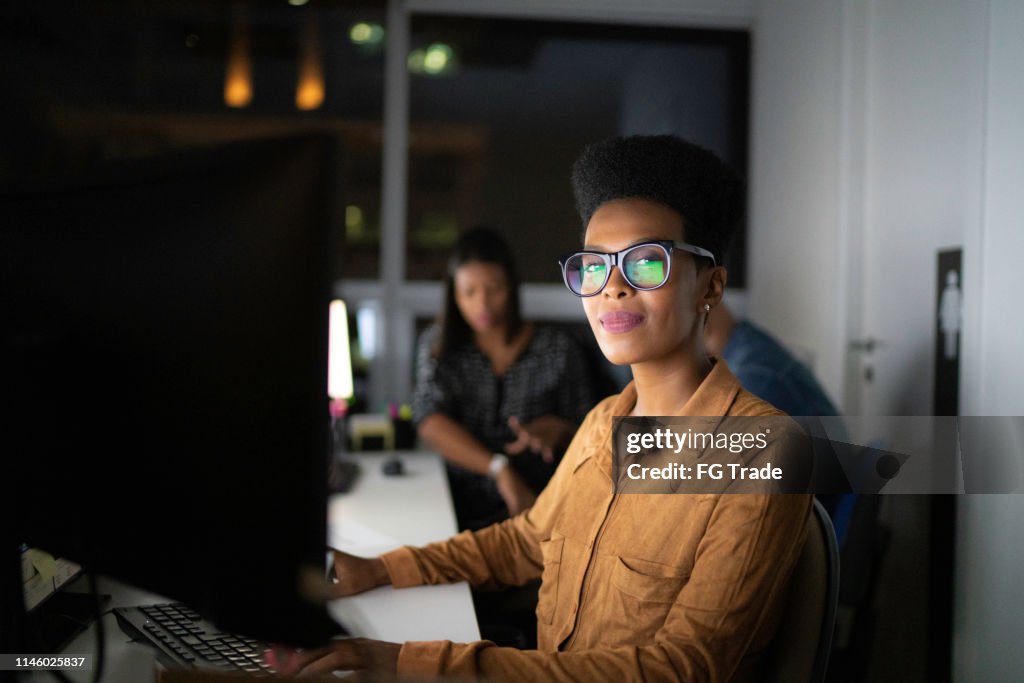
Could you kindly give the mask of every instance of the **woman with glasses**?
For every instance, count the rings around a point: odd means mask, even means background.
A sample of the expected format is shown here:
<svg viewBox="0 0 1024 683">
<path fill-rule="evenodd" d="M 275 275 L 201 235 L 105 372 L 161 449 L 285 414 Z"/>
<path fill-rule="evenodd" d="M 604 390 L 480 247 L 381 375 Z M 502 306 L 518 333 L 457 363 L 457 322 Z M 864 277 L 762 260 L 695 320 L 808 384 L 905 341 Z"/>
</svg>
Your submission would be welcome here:
<svg viewBox="0 0 1024 683">
<path fill-rule="evenodd" d="M 478 529 L 528 509 L 554 472 L 557 462 L 579 424 L 598 399 L 595 377 L 578 343 L 567 332 L 521 319 L 518 278 L 510 249 L 502 237 L 490 228 L 478 227 L 463 233 L 450 255 L 445 283 L 445 302 L 437 323 L 422 334 L 417 348 L 417 376 L 412 413 L 420 436 L 445 457 L 459 529 Z"/>
<path fill-rule="evenodd" d="M 812 497 L 806 494 L 724 493 L 715 488 L 683 494 L 623 493 L 613 441 L 616 416 L 666 416 L 717 425 L 724 416 L 757 416 L 757 422 L 769 422 L 781 412 L 743 389 L 723 361 L 710 358 L 704 349 L 703 329 L 708 312 L 721 302 L 727 276 L 721 257 L 742 214 L 742 186 L 731 171 L 711 153 L 672 136 L 614 138 L 587 148 L 574 167 L 573 187 L 585 231 L 582 250 L 560 260 L 565 284 L 581 301 L 598 343 L 610 362 L 630 364 L 635 381 L 588 413 L 553 479 L 530 510 L 498 525 L 421 548 L 401 548 L 372 560 L 336 553 L 334 562 L 341 596 L 389 583 L 397 587 L 466 580 L 474 584 L 516 585 L 541 575 L 537 652 L 524 652 L 484 642 L 461 644 L 438 642 L 397 644 L 363 641 L 303 655 L 283 663 L 287 669 L 375 667 L 411 677 L 445 675 L 501 681 L 757 681 L 762 659 L 780 618 L 794 565 L 802 548 Z M 784 459 L 802 435 L 783 428 L 761 452 Z"/>
</svg>

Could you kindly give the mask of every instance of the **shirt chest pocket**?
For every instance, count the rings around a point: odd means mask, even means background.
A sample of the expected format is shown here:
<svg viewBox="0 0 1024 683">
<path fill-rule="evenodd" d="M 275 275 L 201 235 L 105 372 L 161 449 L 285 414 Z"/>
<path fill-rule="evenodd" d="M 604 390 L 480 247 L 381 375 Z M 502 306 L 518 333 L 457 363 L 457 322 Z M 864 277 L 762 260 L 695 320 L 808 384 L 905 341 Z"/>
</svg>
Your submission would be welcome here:
<svg viewBox="0 0 1024 683">
<path fill-rule="evenodd" d="M 555 611 L 559 576 L 561 569 L 562 555 L 565 538 L 560 537 L 541 542 L 540 547 L 544 563 L 541 587 L 539 592 L 536 612 L 539 623 L 548 625 L 552 623 Z"/>
<path fill-rule="evenodd" d="M 608 606 L 614 612 L 613 621 L 629 626 L 630 634 L 626 639 L 638 637 L 642 639 L 652 636 L 664 622 L 671 608 L 688 580 L 688 572 L 680 573 L 677 569 L 661 565 L 656 567 L 617 557 L 612 560 Z"/>
<path fill-rule="evenodd" d="M 612 583 L 618 591 L 639 601 L 662 603 L 673 603 L 688 579 L 688 572 L 678 575 L 675 570 L 669 567 L 665 567 L 652 571 L 650 567 L 643 567 L 644 571 L 633 567 L 638 563 L 620 558 L 615 558 L 611 578 Z"/>
</svg>

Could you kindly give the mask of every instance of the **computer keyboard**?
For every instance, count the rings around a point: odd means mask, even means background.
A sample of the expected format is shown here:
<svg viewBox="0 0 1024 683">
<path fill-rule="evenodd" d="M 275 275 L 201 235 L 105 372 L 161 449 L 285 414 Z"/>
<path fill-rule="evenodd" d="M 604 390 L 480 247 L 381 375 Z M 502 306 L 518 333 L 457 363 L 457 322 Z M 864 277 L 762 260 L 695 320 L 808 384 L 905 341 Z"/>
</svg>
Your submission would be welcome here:
<svg viewBox="0 0 1024 683">
<path fill-rule="evenodd" d="M 168 603 L 135 607 L 113 609 L 121 630 L 137 642 L 141 642 L 156 649 L 158 658 L 167 666 L 173 668 L 199 668 L 243 671 L 253 674 L 274 674 L 274 670 L 263 662 L 267 645 L 253 639 L 220 632 L 216 627 L 186 606 L 178 603 Z"/>
</svg>

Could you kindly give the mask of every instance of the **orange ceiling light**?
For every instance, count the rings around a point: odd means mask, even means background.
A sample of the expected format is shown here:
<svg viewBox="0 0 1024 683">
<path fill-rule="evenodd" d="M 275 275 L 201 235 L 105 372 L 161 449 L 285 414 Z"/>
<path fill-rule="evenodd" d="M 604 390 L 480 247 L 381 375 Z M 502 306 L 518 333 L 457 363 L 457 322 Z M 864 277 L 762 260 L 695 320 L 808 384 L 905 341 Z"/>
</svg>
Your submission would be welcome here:
<svg viewBox="0 0 1024 683">
<path fill-rule="evenodd" d="M 253 97 L 252 72 L 252 59 L 251 54 L 248 23 L 246 18 L 241 12 L 237 12 L 234 19 L 228 44 L 228 53 L 223 96 L 226 105 L 233 108 L 243 108 L 249 105 Z"/>
</svg>

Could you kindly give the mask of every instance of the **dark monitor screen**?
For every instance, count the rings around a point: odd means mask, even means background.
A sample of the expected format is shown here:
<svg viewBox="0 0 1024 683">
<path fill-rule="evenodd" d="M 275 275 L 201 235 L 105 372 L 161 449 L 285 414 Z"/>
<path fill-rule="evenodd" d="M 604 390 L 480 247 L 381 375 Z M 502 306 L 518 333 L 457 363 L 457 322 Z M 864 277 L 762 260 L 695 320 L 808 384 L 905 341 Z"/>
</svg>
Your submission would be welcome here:
<svg viewBox="0 0 1024 683">
<path fill-rule="evenodd" d="M 304 600 L 300 584 L 304 567 L 322 576 L 325 561 L 328 435 L 327 354 L 331 259 L 328 231 L 338 203 L 334 174 L 340 152 L 324 137 L 298 137 L 236 144 L 104 167 L 85 180 L 3 192 L 0 247 L 3 330 L 2 362 L 9 426 L 4 432 L 2 497 L 14 504 L 6 540 L 29 544 L 192 606 L 225 629 L 274 641 L 308 645 L 340 630 L 329 622 L 324 607 Z"/>
</svg>

